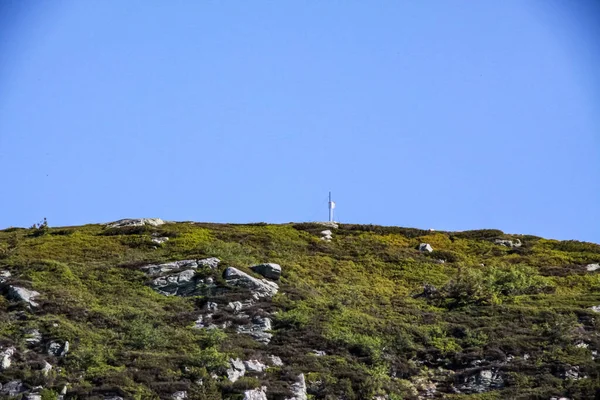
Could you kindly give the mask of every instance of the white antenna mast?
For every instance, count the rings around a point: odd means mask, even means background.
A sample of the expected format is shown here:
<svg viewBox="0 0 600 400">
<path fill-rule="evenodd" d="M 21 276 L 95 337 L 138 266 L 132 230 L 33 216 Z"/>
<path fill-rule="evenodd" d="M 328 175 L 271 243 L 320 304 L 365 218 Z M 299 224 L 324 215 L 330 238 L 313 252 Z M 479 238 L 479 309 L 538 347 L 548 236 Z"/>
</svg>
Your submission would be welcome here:
<svg viewBox="0 0 600 400">
<path fill-rule="evenodd" d="M 328 204 L 329 210 L 329 222 L 334 222 L 334 215 L 333 211 L 335 207 L 335 203 L 331 200 L 331 192 L 329 192 L 329 200 Z"/>
</svg>

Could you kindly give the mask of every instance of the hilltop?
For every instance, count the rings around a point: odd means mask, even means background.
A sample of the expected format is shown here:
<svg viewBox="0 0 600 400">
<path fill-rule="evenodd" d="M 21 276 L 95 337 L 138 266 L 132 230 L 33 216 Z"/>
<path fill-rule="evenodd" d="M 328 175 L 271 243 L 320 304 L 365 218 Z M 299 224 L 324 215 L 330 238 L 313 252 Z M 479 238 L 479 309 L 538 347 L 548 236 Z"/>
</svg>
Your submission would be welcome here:
<svg viewBox="0 0 600 400">
<path fill-rule="evenodd" d="M 533 236 L 508 234 L 498 230 L 442 232 L 396 227 L 342 224 L 328 227 L 318 223 L 260 224 L 165 223 L 157 218 L 70 227 L 11 228 L 0 231 L 0 398 L 39 400 L 60 399 L 293 399 L 510 399 L 593 398 L 600 395 L 599 357 L 600 343 L 600 244 L 551 240 Z"/>
</svg>

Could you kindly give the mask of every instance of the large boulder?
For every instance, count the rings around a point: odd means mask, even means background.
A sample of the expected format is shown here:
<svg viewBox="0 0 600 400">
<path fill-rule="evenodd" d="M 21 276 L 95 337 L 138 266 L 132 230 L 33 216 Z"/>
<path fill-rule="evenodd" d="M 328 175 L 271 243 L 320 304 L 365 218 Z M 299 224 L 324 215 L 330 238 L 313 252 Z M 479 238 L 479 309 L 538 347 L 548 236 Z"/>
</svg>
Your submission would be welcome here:
<svg viewBox="0 0 600 400">
<path fill-rule="evenodd" d="M 224 271 L 223 276 L 227 283 L 229 285 L 250 290 L 254 298 L 257 299 L 264 297 L 273 297 L 278 291 L 279 287 L 276 283 L 263 279 L 259 280 L 233 267 L 229 267 Z"/>
<path fill-rule="evenodd" d="M 264 385 L 263 387 L 259 389 L 249 390 L 245 391 L 244 394 L 243 400 L 267 400 L 266 391 L 267 388 Z"/>
<path fill-rule="evenodd" d="M 107 224 L 107 228 L 113 228 L 128 227 L 149 225 L 150 226 L 159 226 L 165 224 L 163 220 L 159 218 L 140 218 L 136 219 L 123 219 Z"/>
<path fill-rule="evenodd" d="M 307 400 L 307 389 L 304 374 L 300 374 L 297 378 L 295 383 L 291 385 L 290 390 L 293 396 L 285 399 L 288 400 Z"/>
<path fill-rule="evenodd" d="M 258 360 L 247 360 L 249 361 L 244 361 L 244 365 L 246 369 L 247 372 L 259 373 L 264 371 L 267 367 L 266 365 Z"/>
<path fill-rule="evenodd" d="M 265 264 L 260 264 L 250 267 L 253 271 L 269 279 L 278 280 L 281 275 L 281 266 L 277 264 L 273 263 L 263 263 Z"/>
<path fill-rule="evenodd" d="M 38 303 L 33 300 L 41 294 L 39 292 L 16 286 L 11 285 L 8 289 L 8 298 L 12 300 L 18 301 L 22 301 L 28 304 L 33 307 L 37 307 Z"/>
<path fill-rule="evenodd" d="M 195 270 L 189 269 L 190 270 L 185 270 L 178 273 L 157 278 L 152 281 L 151 286 L 152 288 L 162 294 L 169 296 L 175 295 L 182 296 L 186 296 L 193 295 L 196 289 Z"/>
<path fill-rule="evenodd" d="M 243 361 L 239 359 L 230 359 L 230 367 L 226 371 L 227 376 L 230 381 L 233 382 L 237 381 L 239 378 L 244 376 L 246 372 L 246 369 Z"/>
<path fill-rule="evenodd" d="M 422 243 L 418 245 L 418 250 L 424 252 L 433 252 L 433 249 L 431 245 L 427 243 Z"/>
<path fill-rule="evenodd" d="M 3 370 L 7 369 L 11 366 L 12 362 L 12 357 L 15 353 L 16 352 L 16 348 L 11 346 L 5 349 L 0 349 L 0 371 Z"/>
</svg>

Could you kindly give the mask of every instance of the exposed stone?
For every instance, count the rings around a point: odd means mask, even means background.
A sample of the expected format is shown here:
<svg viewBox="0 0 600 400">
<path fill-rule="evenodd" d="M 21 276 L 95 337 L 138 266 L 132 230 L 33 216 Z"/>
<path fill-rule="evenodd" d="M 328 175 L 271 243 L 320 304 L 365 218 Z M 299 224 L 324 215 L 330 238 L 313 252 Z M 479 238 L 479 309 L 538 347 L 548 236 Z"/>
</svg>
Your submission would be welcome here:
<svg viewBox="0 0 600 400">
<path fill-rule="evenodd" d="M 12 357 L 15 353 L 16 352 L 16 348 L 11 346 L 12 347 L 5 348 L 7 349 L 0 350 L 0 370 L 4 370 L 9 368 L 11 366 L 12 362 Z"/>
<path fill-rule="evenodd" d="M 273 366 L 282 366 L 284 365 L 280 357 L 273 355 L 268 356 L 268 357 L 270 361 Z"/>
<path fill-rule="evenodd" d="M 118 228 L 123 227 L 142 226 L 146 225 L 155 226 L 159 226 L 165 224 L 163 220 L 159 218 L 140 218 L 138 219 L 123 219 L 107 224 L 107 228 Z"/>
<path fill-rule="evenodd" d="M 496 244 L 507 247 L 521 247 L 522 245 L 521 241 L 518 239 L 514 240 L 516 241 L 500 239 L 497 239 L 493 242 Z"/>
<path fill-rule="evenodd" d="M 174 400 L 183 400 L 188 398 L 187 391 L 177 391 L 171 395 L 171 399 Z"/>
<path fill-rule="evenodd" d="M 273 334 L 266 332 L 272 330 L 272 323 L 271 319 L 267 317 L 255 316 L 252 320 L 250 325 L 237 326 L 237 333 L 247 334 L 257 341 L 261 343 L 268 344 L 272 338 Z"/>
<path fill-rule="evenodd" d="M 10 272 L 6 270 L 0 270 L 0 284 L 1 284 L 5 282 L 12 276 Z"/>
<path fill-rule="evenodd" d="M 211 312 L 215 312 L 218 311 L 218 304 L 214 302 L 207 302 L 205 306 L 206 310 Z"/>
<path fill-rule="evenodd" d="M 25 342 L 29 345 L 35 345 L 40 343 L 42 338 L 42 336 L 38 329 L 30 329 L 25 332 Z"/>
<path fill-rule="evenodd" d="M 152 242 L 159 245 L 164 243 L 170 239 L 167 237 L 155 237 L 151 239 Z"/>
<path fill-rule="evenodd" d="M 461 393 L 481 393 L 496 389 L 500 389 L 504 387 L 504 378 L 494 369 L 482 369 L 476 374 L 465 378 L 464 383 L 458 388 Z"/>
<path fill-rule="evenodd" d="M 25 391 L 21 380 L 13 380 L 1 386 L 0 393 L 0 394 L 5 395 L 12 396 L 16 396 L 21 393 Z"/>
<path fill-rule="evenodd" d="M 49 344 L 47 353 L 51 356 L 59 357 L 63 357 L 68 353 L 69 349 L 70 346 L 68 341 L 67 341 L 62 345 L 58 342 L 54 341 Z"/>
<path fill-rule="evenodd" d="M 599 312 L 600 314 L 600 305 L 596 306 L 592 306 L 590 309 L 595 312 Z"/>
<path fill-rule="evenodd" d="M 194 323 L 194 328 L 199 329 L 200 329 L 205 327 L 204 320 L 204 316 L 200 314 Z"/>
<path fill-rule="evenodd" d="M 433 249 L 431 245 L 427 243 L 422 243 L 418 245 L 418 250 L 424 252 L 424 251 L 431 252 L 433 251 Z"/>
<path fill-rule="evenodd" d="M 598 263 L 594 264 L 590 264 L 586 266 L 586 270 L 590 272 L 596 271 L 596 270 L 600 269 L 600 264 L 596 264 Z"/>
<path fill-rule="evenodd" d="M 51 364 L 46 361 L 44 361 L 44 365 L 42 369 L 42 374 L 43 372 L 44 376 L 48 376 L 48 375 L 52 369 L 53 368 Z"/>
<path fill-rule="evenodd" d="M 266 386 L 263 386 L 263 387 L 259 389 L 249 390 L 245 391 L 244 394 L 243 400 L 267 400 L 266 391 L 267 390 Z"/>
<path fill-rule="evenodd" d="M 38 393 L 30 393 L 26 395 L 25 399 L 28 400 L 42 400 L 42 395 Z"/>
<path fill-rule="evenodd" d="M 326 354 L 326 352 L 325 351 L 317 350 L 313 350 L 312 353 L 313 355 L 318 356 L 325 356 Z"/>
<path fill-rule="evenodd" d="M 36 297 L 40 295 L 39 292 L 11 285 L 8 289 L 8 298 L 12 300 L 18 301 L 22 301 L 28 304 L 33 307 L 37 307 L 38 303 L 34 301 Z"/>
<path fill-rule="evenodd" d="M 246 369 L 247 372 L 251 372 L 258 373 L 262 372 L 267 368 L 265 364 L 262 363 L 258 360 L 247 360 L 249 361 L 244 361 L 244 365 Z"/>
<path fill-rule="evenodd" d="M 278 280 L 281 275 L 281 266 L 277 264 L 271 263 L 267 263 L 263 264 L 260 264 L 250 267 L 253 271 L 269 279 Z"/>
<path fill-rule="evenodd" d="M 152 288 L 163 295 L 172 296 L 172 295 L 185 296 L 193 295 L 196 288 L 196 283 L 194 279 L 196 272 L 192 269 L 188 269 L 175 274 L 160 277 L 153 280 L 151 284 Z"/>
<path fill-rule="evenodd" d="M 338 229 L 339 225 L 337 223 L 333 222 L 317 222 L 315 223 L 329 228 L 335 229 Z"/>
<path fill-rule="evenodd" d="M 112 396 L 108 397 L 105 397 L 104 400 L 125 400 L 122 397 L 118 396 Z"/>
<path fill-rule="evenodd" d="M 229 267 L 224 271 L 223 276 L 229 285 L 247 289 L 253 292 L 253 296 L 256 300 L 262 297 L 273 297 L 278 291 L 279 287 L 276 283 L 263 279 L 259 280 L 233 267 Z"/>
<path fill-rule="evenodd" d="M 232 302 L 228 303 L 227 309 L 231 311 L 235 314 L 236 314 L 242 310 L 243 306 L 243 304 L 239 301 L 234 301 L 236 302 Z"/>
<path fill-rule="evenodd" d="M 209 257 L 211 258 L 207 258 L 199 260 L 197 262 L 199 266 L 203 266 L 207 267 L 211 269 L 216 269 L 220 263 L 219 259 L 215 257 Z"/>
<path fill-rule="evenodd" d="M 162 273 L 167 273 L 184 268 L 189 269 L 194 269 L 198 268 L 198 262 L 195 260 L 180 260 L 166 263 L 158 264 L 151 264 L 140 268 L 149 275 L 156 275 Z"/>
<path fill-rule="evenodd" d="M 571 367 L 565 371 L 562 377 L 563 379 L 578 380 L 584 378 L 586 378 L 586 376 L 581 375 L 579 366 L 573 366 Z"/>
<path fill-rule="evenodd" d="M 321 238 L 321 240 L 327 241 L 331 241 L 332 239 L 332 231 L 330 230 L 325 230 L 320 232 Z"/>
<path fill-rule="evenodd" d="M 296 382 L 290 386 L 290 390 L 292 393 L 293 397 L 286 398 L 286 400 L 307 400 L 307 391 L 305 379 L 304 374 L 300 374 L 297 378 Z"/>
<path fill-rule="evenodd" d="M 230 359 L 230 368 L 226 370 L 226 372 L 228 379 L 232 382 L 234 382 L 245 375 L 246 371 L 244 363 L 239 358 L 237 359 Z"/>
</svg>

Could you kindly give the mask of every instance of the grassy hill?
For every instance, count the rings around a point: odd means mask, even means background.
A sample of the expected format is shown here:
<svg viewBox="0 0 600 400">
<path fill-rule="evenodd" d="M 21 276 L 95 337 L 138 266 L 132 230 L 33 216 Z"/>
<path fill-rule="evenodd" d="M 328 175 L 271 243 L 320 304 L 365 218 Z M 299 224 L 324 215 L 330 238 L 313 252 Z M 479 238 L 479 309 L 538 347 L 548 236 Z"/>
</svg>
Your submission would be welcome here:
<svg viewBox="0 0 600 400">
<path fill-rule="evenodd" d="M 0 232 L 0 300 L 0 398 L 57 399 L 61 392 L 64 399 L 250 399 L 253 394 L 271 399 L 302 398 L 302 376 L 310 399 L 547 399 L 564 396 L 574 400 L 600 397 L 600 320 L 592 307 L 600 304 L 600 272 L 592 264 L 600 262 L 600 245 L 585 242 L 548 240 L 533 236 L 509 235 L 497 230 L 436 232 L 396 227 L 344 224 L 335 229 L 312 223 L 276 225 L 258 224 L 240 225 L 181 222 L 157 226 L 109 227 L 102 225 L 54 228 L 10 228 Z M 228 266 L 265 282 L 250 266 L 271 262 L 282 266 L 276 295 L 266 297 L 223 277 Z M 221 260 L 216 268 L 199 264 L 190 275 L 176 275 L 185 267 L 151 274 L 145 266 L 183 260 L 199 260 L 211 257 Z M 259 362 L 267 368 L 246 368 L 244 375 L 230 380 L 237 371 L 231 360 Z M 33 306 L 15 296 L 15 287 L 36 291 Z M 332 230 L 332 241 L 321 240 L 325 229 Z M 177 295 L 165 295 L 165 290 L 183 287 Z M 428 243 L 434 251 L 418 250 L 421 243 Z M 267 332 L 270 339 L 256 339 Z"/>
</svg>

